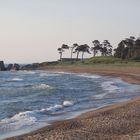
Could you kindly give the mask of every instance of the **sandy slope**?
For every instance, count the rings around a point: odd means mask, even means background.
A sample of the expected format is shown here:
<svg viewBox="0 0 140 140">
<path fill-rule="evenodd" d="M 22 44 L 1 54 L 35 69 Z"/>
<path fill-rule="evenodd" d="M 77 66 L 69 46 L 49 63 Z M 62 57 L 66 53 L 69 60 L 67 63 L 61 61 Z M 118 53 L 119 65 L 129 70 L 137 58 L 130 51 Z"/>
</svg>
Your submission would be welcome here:
<svg viewBox="0 0 140 140">
<path fill-rule="evenodd" d="M 123 103 L 122 103 L 110 106 L 83 114 L 76 118 L 70 120 L 57 122 L 53 123 L 53 125 L 46 127 L 29 134 L 18 137 L 8 139 L 11 140 L 139 140 L 140 138 L 140 97 L 139 97 Z M 140 84 L 140 68 L 136 67 L 137 68 L 125 67 L 127 68 L 119 67 L 92 67 L 88 66 L 84 67 L 80 66 L 76 66 L 72 67 L 73 66 L 62 67 L 59 66 L 55 67 L 48 67 L 44 69 L 51 70 L 75 72 L 81 72 L 96 73 L 104 75 L 120 76 L 123 79 L 131 83 L 135 83 Z"/>
</svg>

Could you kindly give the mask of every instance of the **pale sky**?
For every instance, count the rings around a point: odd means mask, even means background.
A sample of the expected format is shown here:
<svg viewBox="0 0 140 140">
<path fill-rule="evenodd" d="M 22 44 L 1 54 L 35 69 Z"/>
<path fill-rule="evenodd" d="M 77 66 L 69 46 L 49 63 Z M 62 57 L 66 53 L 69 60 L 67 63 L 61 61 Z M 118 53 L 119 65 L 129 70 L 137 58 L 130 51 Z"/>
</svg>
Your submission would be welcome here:
<svg viewBox="0 0 140 140">
<path fill-rule="evenodd" d="M 4 60 L 6 63 L 14 62 L 21 63 L 27 63 L 49 61 L 56 60 L 60 57 L 56 49 L 64 43 L 65 44 L 71 45 L 74 43 L 83 44 L 87 44 L 92 46 L 92 41 L 96 39 L 102 41 L 108 39 L 112 44 L 115 48 L 119 41 L 132 35 L 138 37 L 140 36 L 140 0 L 0 0 L 0 60 Z M 70 55 L 67 53 L 68 57 Z"/>
</svg>

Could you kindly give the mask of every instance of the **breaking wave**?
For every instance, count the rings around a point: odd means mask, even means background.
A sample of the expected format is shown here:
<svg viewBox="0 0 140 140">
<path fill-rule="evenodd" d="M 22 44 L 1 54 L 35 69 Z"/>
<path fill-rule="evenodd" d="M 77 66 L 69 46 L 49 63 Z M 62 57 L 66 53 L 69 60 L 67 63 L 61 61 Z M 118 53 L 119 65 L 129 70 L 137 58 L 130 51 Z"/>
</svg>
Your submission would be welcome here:
<svg viewBox="0 0 140 140">
<path fill-rule="evenodd" d="M 96 99 L 102 99 L 106 94 L 107 96 L 107 93 L 103 93 L 103 94 L 94 95 L 93 97 Z"/>
<path fill-rule="evenodd" d="M 33 85 L 32 88 L 37 89 L 51 89 L 52 87 L 46 84 L 39 84 L 37 85 Z"/>
<path fill-rule="evenodd" d="M 18 71 L 18 73 L 23 74 L 36 74 L 36 72 L 35 71 L 23 70 L 22 71 Z"/>
<path fill-rule="evenodd" d="M 103 82 L 101 85 L 102 88 L 106 91 L 110 93 L 114 93 L 118 91 L 121 91 L 121 88 L 117 86 L 117 84 L 115 82 L 111 81 L 105 81 L 107 82 Z"/>
<path fill-rule="evenodd" d="M 25 128 L 23 127 L 28 127 L 32 125 L 33 125 L 38 122 L 40 117 L 41 117 L 42 113 L 51 112 L 55 112 L 60 110 L 64 108 L 65 107 L 71 106 L 75 103 L 72 101 L 65 101 L 61 104 L 57 104 L 53 106 L 51 106 L 47 108 L 42 108 L 44 109 L 30 111 L 20 112 L 12 117 L 10 118 L 6 118 L 0 121 L 0 132 L 5 132 L 13 130 L 15 131 L 21 129 Z"/>
<path fill-rule="evenodd" d="M 40 76 L 42 77 L 46 76 L 49 77 L 53 76 L 52 77 L 56 76 L 60 76 L 60 74 L 54 73 L 40 73 Z"/>
<path fill-rule="evenodd" d="M 0 121 L 0 131 L 3 132 L 12 130 L 16 130 L 20 129 L 25 126 L 30 126 L 34 124 L 37 120 L 37 118 L 35 116 L 35 112 L 33 111 L 27 111 L 25 112 L 21 112 L 17 114 L 11 118 L 7 118 Z"/>
<path fill-rule="evenodd" d="M 83 74 L 78 75 L 78 76 L 87 78 L 96 79 L 101 78 L 101 76 L 97 75 L 85 74 L 87 73 Z"/>
<path fill-rule="evenodd" d="M 63 106 L 68 107 L 66 106 L 71 106 L 75 103 L 72 101 L 64 101 L 63 104 Z"/>
<path fill-rule="evenodd" d="M 19 78 L 14 78 L 12 79 L 8 81 L 23 81 L 25 79 Z"/>
</svg>

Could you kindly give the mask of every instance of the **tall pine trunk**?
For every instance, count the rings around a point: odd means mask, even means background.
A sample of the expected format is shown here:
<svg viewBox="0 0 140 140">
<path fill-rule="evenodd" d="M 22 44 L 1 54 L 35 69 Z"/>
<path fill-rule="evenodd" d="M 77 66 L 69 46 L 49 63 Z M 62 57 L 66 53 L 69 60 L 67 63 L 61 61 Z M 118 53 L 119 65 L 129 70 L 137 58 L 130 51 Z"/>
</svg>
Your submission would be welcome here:
<svg viewBox="0 0 140 140">
<path fill-rule="evenodd" d="M 60 54 L 60 61 L 62 61 L 62 51 Z"/>
<path fill-rule="evenodd" d="M 71 50 L 71 59 L 72 61 L 73 51 L 73 47 Z"/>
<path fill-rule="evenodd" d="M 84 56 L 84 52 L 82 52 L 82 61 L 83 63 Z"/>
<path fill-rule="evenodd" d="M 77 53 L 77 61 L 79 57 L 79 50 Z"/>
</svg>

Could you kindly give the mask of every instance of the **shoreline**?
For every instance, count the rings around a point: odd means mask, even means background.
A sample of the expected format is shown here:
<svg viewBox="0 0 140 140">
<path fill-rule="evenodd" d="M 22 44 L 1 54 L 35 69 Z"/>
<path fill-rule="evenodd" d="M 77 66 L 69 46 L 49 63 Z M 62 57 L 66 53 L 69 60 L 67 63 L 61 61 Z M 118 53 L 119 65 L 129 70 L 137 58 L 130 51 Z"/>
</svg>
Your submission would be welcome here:
<svg viewBox="0 0 140 140">
<path fill-rule="evenodd" d="M 136 138 L 140 138 L 140 121 L 137 120 L 140 116 L 140 97 L 136 97 L 138 98 L 131 99 L 127 101 L 107 106 L 91 111 L 89 111 L 85 113 L 83 113 L 72 119 L 62 121 L 58 121 L 54 122 L 49 126 L 40 129 L 27 134 L 6 139 L 9 140 L 20 140 L 18 139 L 27 140 L 34 140 L 43 139 L 48 140 L 63 139 L 61 140 L 68 139 L 77 140 L 82 139 L 84 140 L 85 138 L 90 140 L 95 139 L 119 139 L 121 140 L 123 137 L 123 140 L 132 138 L 132 137 Z M 85 73 L 97 74 L 101 75 L 110 76 L 120 77 L 123 80 L 133 84 L 140 84 L 140 71 L 139 73 L 140 68 L 130 69 L 120 69 L 100 68 L 88 66 L 48 66 L 50 67 L 41 68 L 40 70 L 62 71 L 66 72 Z M 117 123 L 120 121 L 119 126 Z M 128 122 L 129 117 L 130 121 Z M 117 114 L 114 112 L 118 112 Z M 116 128 L 114 124 L 116 124 Z M 107 128 L 108 132 L 106 130 Z M 128 129 L 131 128 L 130 130 Z"/>
<path fill-rule="evenodd" d="M 96 74 L 104 76 L 109 76 L 118 77 L 122 79 L 122 80 L 132 84 L 140 84 L 140 67 L 124 67 L 120 66 L 122 67 L 116 66 L 118 67 L 114 66 L 115 67 L 111 66 L 101 66 L 103 65 L 99 66 L 100 65 L 96 66 L 87 66 L 89 65 L 77 66 L 74 65 L 70 66 L 48 66 L 37 69 L 40 70 L 48 70 L 53 71 L 68 72 L 81 73 L 85 73 Z"/>
</svg>

